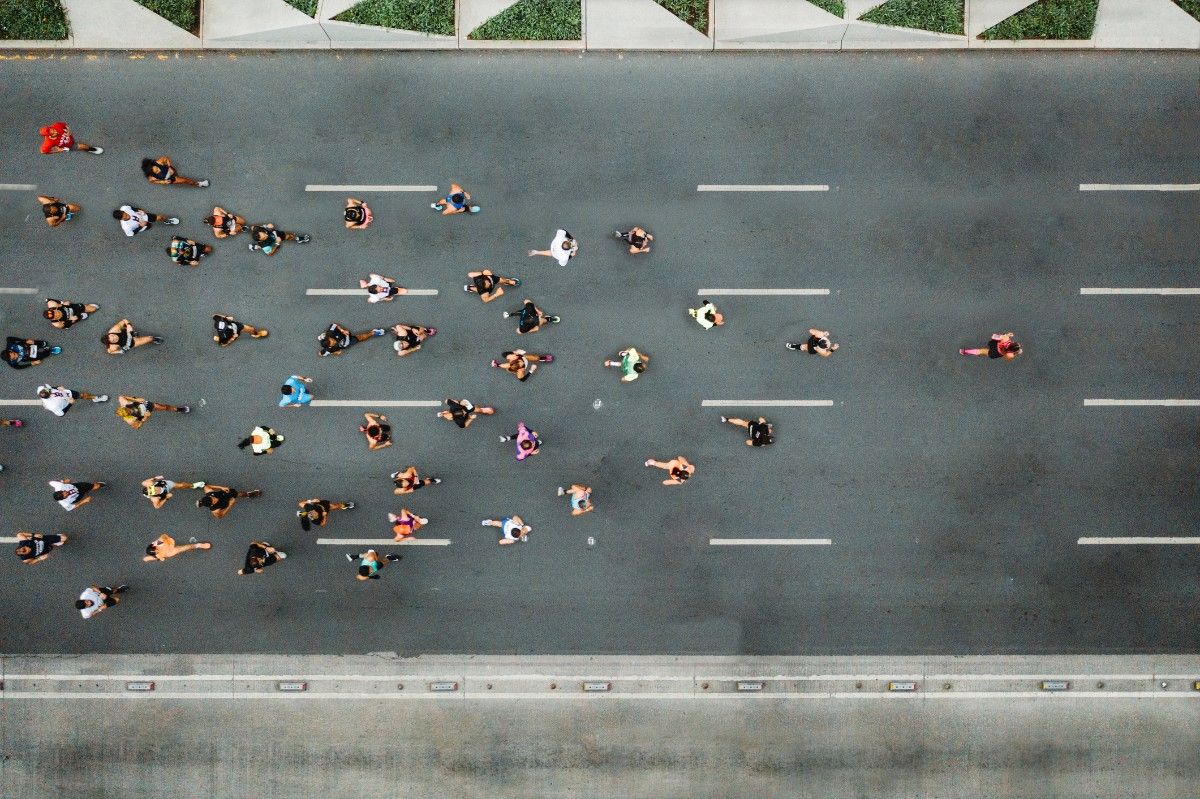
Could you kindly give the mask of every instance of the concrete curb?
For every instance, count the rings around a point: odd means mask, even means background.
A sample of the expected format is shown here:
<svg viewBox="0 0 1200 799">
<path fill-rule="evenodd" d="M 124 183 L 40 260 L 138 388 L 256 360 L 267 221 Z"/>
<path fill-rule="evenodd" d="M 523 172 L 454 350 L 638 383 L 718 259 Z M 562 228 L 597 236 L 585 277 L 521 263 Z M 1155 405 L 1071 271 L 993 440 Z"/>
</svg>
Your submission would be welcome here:
<svg viewBox="0 0 1200 799">
<path fill-rule="evenodd" d="M 1200 699 L 1200 658 L 1191 656 L 830 657 L 711 657 L 403 656 L 381 653 L 350 656 L 226 656 L 220 655 L 0 656 L 0 700 L 157 698 L 162 699 L 372 698 L 385 699 L 588 699 L 604 697 L 634 699 L 793 699 L 800 700 L 907 699 Z"/>
</svg>

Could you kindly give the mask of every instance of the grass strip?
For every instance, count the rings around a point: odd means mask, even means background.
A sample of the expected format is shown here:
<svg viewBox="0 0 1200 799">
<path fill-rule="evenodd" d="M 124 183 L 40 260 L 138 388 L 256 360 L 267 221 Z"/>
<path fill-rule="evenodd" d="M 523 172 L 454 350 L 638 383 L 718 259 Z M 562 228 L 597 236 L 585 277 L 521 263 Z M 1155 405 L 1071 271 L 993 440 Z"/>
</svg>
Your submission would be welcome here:
<svg viewBox="0 0 1200 799">
<path fill-rule="evenodd" d="M 475 40 L 580 40 L 582 33 L 582 14 L 580 0 L 520 0 L 515 4 L 488 20 L 469 34 L 468 38 Z"/>
<path fill-rule="evenodd" d="M 1174 0 L 1175 4 L 1200 22 L 1200 0 Z"/>
<path fill-rule="evenodd" d="M 1005 19 L 980 34 L 978 38 L 994 40 L 1000 39 L 1011 40 L 1033 39 L 1048 40 L 1086 40 L 1091 38 L 1094 29 L 1098 0 L 1041 0 L 1036 4 L 1028 7 Z"/>
<path fill-rule="evenodd" d="M 199 35 L 199 0 L 136 0 L 136 2 L 181 28 L 190 32 L 194 35 Z"/>
<path fill-rule="evenodd" d="M 661 6 L 703 34 L 708 35 L 708 0 L 654 0 Z"/>
<path fill-rule="evenodd" d="M 333 18 L 338 21 L 451 36 L 455 34 L 455 13 L 454 0 L 364 0 Z"/>
<path fill-rule="evenodd" d="M 860 16 L 861 20 L 878 24 L 943 33 L 962 35 L 964 31 L 964 0 L 890 0 Z"/>
<path fill-rule="evenodd" d="M 284 0 L 285 2 L 309 16 L 315 18 L 318 10 L 318 0 Z"/>
<path fill-rule="evenodd" d="M 59 0 L 0 0 L 0 40 L 62 40 L 68 38 L 70 34 L 69 25 Z"/>
<path fill-rule="evenodd" d="M 844 18 L 845 14 L 845 8 L 842 0 L 808 0 L 811 4 L 815 5 L 832 14 L 840 18 Z"/>
</svg>

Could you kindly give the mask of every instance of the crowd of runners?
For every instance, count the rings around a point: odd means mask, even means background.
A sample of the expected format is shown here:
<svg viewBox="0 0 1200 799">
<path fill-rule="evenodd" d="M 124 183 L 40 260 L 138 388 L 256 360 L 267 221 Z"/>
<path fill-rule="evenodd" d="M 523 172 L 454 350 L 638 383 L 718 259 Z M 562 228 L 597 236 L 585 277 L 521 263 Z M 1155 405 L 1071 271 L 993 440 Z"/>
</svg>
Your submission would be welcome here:
<svg viewBox="0 0 1200 799">
<path fill-rule="evenodd" d="M 221 520 L 239 500 L 260 496 L 262 491 L 156 475 L 141 481 L 142 495 L 158 510 L 181 491 L 193 492 L 195 506 Z M 218 205 L 200 222 L 220 241 L 243 236 L 249 250 L 273 257 L 287 246 L 310 242 L 309 234 L 281 229 L 271 222 L 253 222 Z M 317 356 L 338 357 L 360 342 L 392 333 L 395 356 L 410 356 L 438 332 L 434 327 L 406 324 L 355 331 L 335 322 L 317 336 Z M 131 320 L 123 317 L 98 334 L 103 351 L 114 357 L 163 342 L 162 336 L 139 330 Z M 61 345 L 41 338 L 9 335 L 4 353 L 6 363 L 17 370 L 32 367 L 62 352 Z M 110 398 L 82 387 L 42 384 L 33 391 L 48 412 L 62 417 L 78 403 L 108 403 Z M 187 414 L 190 406 L 122 394 L 113 404 L 115 415 L 137 430 L 156 412 Z M 76 298 L 46 298 L 43 317 L 54 330 L 66 331 L 102 311 L 98 305 Z M 180 226 L 179 216 L 125 204 L 110 212 L 122 234 L 133 238 L 157 225 Z M 521 285 L 520 279 L 483 269 L 467 272 L 463 290 L 488 304 Z M 17 530 L 16 556 L 27 564 L 41 563 L 69 541 L 68 535 Z M 490 363 L 524 382 L 555 358 L 552 354 L 518 348 L 503 352 Z M 64 477 L 48 481 L 54 500 L 69 512 L 88 504 L 105 483 Z M 504 311 L 502 317 L 516 321 L 515 333 L 524 337 L 561 321 L 527 296 Z M 206 189 L 210 181 L 182 176 L 169 157 L 143 158 L 139 165 L 149 184 Z M 354 510 L 355 502 L 314 497 L 297 501 L 296 515 L 303 530 L 324 526 L 333 512 Z M 41 128 L 42 154 L 103 153 L 104 149 L 78 141 L 63 122 Z M 226 348 L 242 337 L 268 338 L 268 328 L 223 314 L 213 314 L 214 344 Z M 84 619 L 117 604 L 128 585 L 88 585 L 75 603 Z M 647 372 L 652 356 L 632 345 L 599 362 L 619 371 L 622 383 L 636 381 Z M 215 251 L 214 245 L 174 234 L 165 249 L 170 261 L 193 268 Z M 182 545 L 164 532 L 146 545 L 143 560 L 157 563 L 187 552 L 210 550 L 212 542 L 192 540 Z M 480 416 L 495 415 L 496 409 L 465 398 L 448 398 L 438 417 L 466 429 Z M 250 540 L 239 575 L 257 574 L 288 556 L 268 541 Z M 761 447 L 774 443 L 774 424 L 765 418 L 719 417 L 722 423 L 741 428 L 746 446 Z M 1009 332 L 993 334 L 984 346 L 959 349 L 961 355 L 1011 360 L 1021 354 L 1021 346 Z M 379 579 L 381 570 L 401 556 L 369 550 L 345 553 L 360 580 Z M 498 437 L 513 446 L 517 462 L 540 454 L 543 441 L 526 421 L 517 421 L 514 431 Z M 527 541 L 533 528 L 515 512 L 511 516 L 483 519 L 482 526 L 496 528 L 501 546 Z M 367 412 L 359 428 L 370 451 L 393 445 L 393 429 L 386 415 Z M 270 455 L 287 440 L 273 428 L 258 424 L 236 446 L 257 456 Z M 390 302 L 408 291 L 388 276 L 372 273 L 358 282 L 369 303 Z M 279 407 L 305 407 L 313 401 L 312 379 L 296 373 L 282 380 Z M 550 257 L 564 267 L 581 252 L 579 242 L 566 230 L 558 229 L 545 250 L 531 249 L 527 255 Z M 430 203 L 434 211 L 447 216 L 481 212 L 466 189 L 453 183 L 446 195 Z M 827 330 L 812 328 L 804 341 L 784 342 L 787 350 L 829 358 L 840 349 Z M 665 471 L 664 486 L 682 485 L 696 474 L 697 467 L 680 454 L 666 460 L 646 459 L 643 465 Z M 404 496 L 443 482 L 411 465 L 391 473 L 395 495 Z M 85 210 L 68 198 L 38 195 L 47 225 L 58 228 Z M 387 515 L 396 543 L 412 539 L 430 520 L 405 507 Z M 591 487 L 573 483 L 556 489 L 574 517 L 595 511 Z M 637 226 L 612 234 L 632 257 L 649 253 L 656 236 Z M 347 197 L 342 221 L 347 230 L 366 230 L 375 218 L 365 201 Z M 713 302 L 704 300 L 686 313 L 705 331 L 726 325 L 726 318 Z M 0 425 L 21 427 L 21 419 L 3 419 Z"/>
</svg>

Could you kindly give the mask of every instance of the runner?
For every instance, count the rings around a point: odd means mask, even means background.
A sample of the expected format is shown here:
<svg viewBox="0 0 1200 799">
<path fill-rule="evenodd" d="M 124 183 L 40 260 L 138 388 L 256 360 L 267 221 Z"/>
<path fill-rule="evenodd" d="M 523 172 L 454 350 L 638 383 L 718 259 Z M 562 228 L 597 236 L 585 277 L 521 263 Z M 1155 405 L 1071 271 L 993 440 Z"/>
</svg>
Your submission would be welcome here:
<svg viewBox="0 0 1200 799">
<path fill-rule="evenodd" d="M 502 363 L 494 359 L 490 362 L 494 368 L 502 368 L 516 376 L 519 381 L 525 381 L 537 368 L 539 363 L 549 363 L 553 361 L 553 355 L 528 353 L 524 350 L 514 350 L 503 353 L 504 362 Z"/>
<path fill-rule="evenodd" d="M 618 352 L 619 361 L 609 360 L 604 360 L 604 367 L 619 367 L 622 373 L 621 382 L 630 382 L 637 380 L 640 375 L 645 372 L 650 358 L 647 354 L 641 353 L 633 346 L 625 350 Z"/>
<path fill-rule="evenodd" d="M 395 280 L 372 272 L 367 280 L 359 279 L 359 287 L 366 290 L 368 294 L 368 302 L 372 304 L 385 301 L 390 302 L 396 297 L 407 293 L 407 289 L 396 285 Z"/>
<path fill-rule="evenodd" d="M 94 403 L 107 402 L 108 395 L 96 395 L 81 391 L 77 391 L 60 386 L 55 387 L 48 384 L 43 384 L 37 388 L 37 395 L 43 406 L 57 416 L 64 416 L 71 408 L 77 400 L 89 400 Z"/>
<path fill-rule="evenodd" d="M 720 416 L 721 422 L 748 429 L 750 437 L 744 442 L 749 446 L 759 447 L 773 444 L 773 425 L 761 416 L 754 420 L 749 420 L 733 417 Z"/>
<path fill-rule="evenodd" d="M 319 336 L 318 340 L 321 345 L 319 353 L 322 357 L 331 355 L 336 356 L 340 355 L 346 350 L 355 344 L 373 337 L 383 336 L 386 332 L 384 328 L 378 328 L 358 333 L 352 333 L 346 328 L 337 323 L 331 323 L 328 329 Z"/>
<path fill-rule="evenodd" d="M 437 333 L 437 328 L 401 324 L 397 324 L 390 329 L 396 335 L 392 346 L 398 357 L 407 356 L 420 349 L 423 342 Z"/>
<path fill-rule="evenodd" d="M 313 524 L 322 527 L 326 525 L 330 511 L 349 510 L 355 508 L 355 502 L 338 502 L 315 498 L 299 501 L 296 514 L 300 521 L 303 531 L 309 531 Z"/>
<path fill-rule="evenodd" d="M 209 550 L 212 546 L 211 542 L 200 542 L 193 539 L 191 543 L 178 546 L 172 537 L 164 533 L 146 547 L 146 554 L 143 558 L 144 562 L 163 561 L 188 551 L 197 550 Z"/>
<path fill-rule="evenodd" d="M 203 486 L 204 493 L 196 502 L 197 507 L 209 510 L 214 518 L 220 519 L 227 515 L 239 498 L 251 498 L 261 496 L 261 490 L 256 489 L 248 491 L 243 491 L 213 484 L 207 484 Z"/>
<path fill-rule="evenodd" d="M 429 519 L 418 516 L 406 508 L 402 508 L 399 514 L 389 513 L 388 518 L 391 523 L 395 541 L 403 541 L 413 537 L 415 533 L 427 524 Z"/>
<path fill-rule="evenodd" d="M 490 269 L 484 269 L 479 271 L 469 272 L 468 277 L 472 282 L 463 286 L 464 292 L 478 294 L 484 303 L 488 303 L 504 294 L 503 286 L 520 286 L 520 280 L 516 278 L 511 278 L 495 275 Z"/>
<path fill-rule="evenodd" d="M 992 334 L 986 346 L 982 348 L 964 349 L 959 350 L 960 355 L 982 357 L 987 357 L 991 359 L 999 359 L 1012 360 L 1022 353 L 1022 346 L 1014 340 L 1014 333 L 1008 332 L 1003 334 L 997 333 Z"/>
<path fill-rule="evenodd" d="M 53 489 L 53 499 L 59 503 L 65 510 L 71 511 L 89 503 L 92 499 L 91 493 L 105 486 L 104 482 L 76 482 L 67 476 L 60 481 L 51 480 L 47 482 Z"/>
<path fill-rule="evenodd" d="M 575 257 L 579 250 L 578 242 L 566 231 L 559 228 L 548 250 L 532 250 L 528 251 L 528 256 L 546 256 L 554 258 L 561 266 L 565 266 L 571 258 Z"/>
<path fill-rule="evenodd" d="M 495 414 L 495 408 L 488 406 L 476 406 L 466 399 L 457 400 L 448 398 L 445 401 L 449 410 L 442 411 L 437 414 L 438 417 L 453 422 L 462 429 L 467 428 L 480 415 L 491 415 Z"/>
<path fill-rule="evenodd" d="M 172 497 L 175 489 L 184 490 L 205 488 L 207 484 L 202 481 L 187 481 L 177 482 L 167 479 L 162 474 L 146 479 L 141 482 L 143 496 L 147 498 L 155 509 L 160 509 Z"/>
<path fill-rule="evenodd" d="M 624 241 L 629 244 L 628 252 L 631 254 L 638 254 L 645 253 L 650 251 L 650 242 L 654 241 L 654 236 L 650 234 L 643 228 L 636 226 L 627 232 L 615 231 L 614 235 L 618 239 Z"/>
<path fill-rule="evenodd" d="M 311 241 L 311 236 L 301 233 L 288 232 L 276 229 L 274 223 L 268 223 L 263 225 L 254 224 L 249 227 L 251 240 L 248 246 L 250 251 L 260 250 L 267 256 L 276 255 L 283 241 L 293 241 L 300 245 Z"/>
<path fill-rule="evenodd" d="M 128 319 L 121 319 L 116 323 L 102 336 L 101 341 L 109 355 L 121 355 L 134 348 L 152 344 L 160 344 L 164 341 L 161 337 L 143 334 L 137 331 Z"/>
<path fill-rule="evenodd" d="M 352 564 L 356 558 L 360 560 L 357 572 L 357 580 L 380 579 L 379 571 L 389 563 L 401 560 L 401 556 L 393 554 L 388 554 L 381 560 L 374 549 L 370 549 L 358 555 L 347 553 L 346 557 Z"/>
<path fill-rule="evenodd" d="M 698 308 L 689 308 L 688 313 L 694 319 L 705 329 L 711 329 L 715 326 L 724 326 L 724 318 L 722 314 L 718 312 L 715 305 L 709 300 L 702 300 L 702 305 Z"/>
<path fill-rule="evenodd" d="M 143 173 L 150 183 L 161 185 L 170 185 L 179 184 L 196 187 L 208 187 L 210 182 L 206 179 L 197 180 L 179 175 L 168 156 L 163 156 L 157 159 L 142 159 L 141 166 Z"/>
<path fill-rule="evenodd" d="M 129 585 L 120 585 L 116 587 L 99 587 L 93 585 L 84 590 L 74 605 L 84 619 L 89 619 L 110 607 L 117 605 L 120 600 L 119 595 L 128 589 Z"/>
<path fill-rule="evenodd" d="M 63 201 L 55 197 L 39 195 L 37 199 L 41 204 L 45 220 L 49 227 L 53 228 L 73 218 L 75 213 L 81 212 L 81 206 Z"/>
<path fill-rule="evenodd" d="M 312 378 L 301 375 L 291 375 L 284 383 L 281 388 L 281 396 L 278 403 L 279 407 L 301 407 L 309 405 L 313 401 L 313 396 L 306 387 L 312 383 Z"/>
<path fill-rule="evenodd" d="M 594 505 L 591 500 L 591 488 L 580 484 L 572 484 L 568 490 L 560 486 L 557 490 L 558 496 L 569 495 L 569 500 L 572 516 L 579 516 L 594 510 Z"/>
<path fill-rule="evenodd" d="M 442 199 L 431 204 L 431 208 L 439 212 L 443 215 L 449 215 L 465 213 L 477 213 L 481 210 L 479 206 L 470 204 L 471 195 L 456 183 L 452 183 L 448 194 Z"/>
<path fill-rule="evenodd" d="M 178 217 L 159 214 L 153 214 L 145 210 L 128 205 L 124 205 L 112 212 L 113 218 L 117 220 L 126 236 L 132 237 L 152 227 L 152 222 L 159 222 L 171 226 L 178 225 L 180 221 Z"/>
<path fill-rule="evenodd" d="M 500 442 L 516 441 L 516 459 L 521 462 L 528 457 L 539 454 L 541 442 L 537 432 L 529 429 L 523 421 L 520 421 L 514 434 L 500 436 Z"/>
<path fill-rule="evenodd" d="M 417 468 L 409 465 L 405 470 L 393 472 L 390 476 L 395 483 L 394 494 L 398 495 L 409 494 L 425 486 L 440 484 L 442 482 L 440 478 L 432 477 L 420 477 Z"/>
<path fill-rule="evenodd" d="M 14 369 L 23 369 L 38 365 L 47 357 L 62 353 L 61 347 L 50 345 L 47 341 L 36 339 L 25 339 L 9 336 L 3 356 L 6 363 Z"/>
<path fill-rule="evenodd" d="M 166 248 L 166 252 L 177 265 L 197 267 L 201 259 L 206 257 L 212 253 L 214 248 L 207 244 L 200 244 L 195 241 L 184 237 L 174 236 Z"/>
<path fill-rule="evenodd" d="M 367 440 L 369 450 L 381 449 L 392 445 L 392 429 L 385 415 L 367 412 L 363 414 L 367 424 L 359 425 L 359 431 L 364 434 Z"/>
<path fill-rule="evenodd" d="M 190 413 L 190 407 L 186 405 L 178 406 L 148 401 L 144 398 L 124 395 L 119 395 L 115 414 L 135 429 L 139 429 L 150 417 L 153 411 L 166 411 L 184 414 Z"/>
<path fill-rule="evenodd" d="M 809 330 L 809 338 L 804 342 L 785 342 L 786 349 L 828 357 L 839 348 L 838 344 L 831 343 L 829 331 L 822 331 L 814 328 Z"/>
<path fill-rule="evenodd" d="M 52 326 L 58 329 L 67 329 L 90 316 L 89 315 L 99 310 L 100 306 L 93 304 L 74 303 L 68 300 L 61 300 L 49 298 L 45 301 L 47 307 L 42 316 L 51 322 Z"/>
<path fill-rule="evenodd" d="M 266 567 L 287 558 L 287 554 L 277 549 L 264 541 L 251 541 L 248 549 L 243 568 L 237 571 L 237 575 L 257 574 L 262 573 Z"/>
<path fill-rule="evenodd" d="M 226 210 L 219 206 L 214 206 L 211 214 L 203 218 L 202 222 L 210 227 L 215 237 L 221 239 L 238 235 L 246 226 L 246 220 L 242 217 Z"/>
<path fill-rule="evenodd" d="M 659 468 L 668 472 L 669 477 L 661 482 L 665 485 L 678 485 L 687 481 L 696 471 L 695 467 L 682 456 L 678 456 L 670 461 L 665 462 L 649 459 L 645 461 L 644 466 Z"/>
<path fill-rule="evenodd" d="M 68 540 L 68 536 L 64 534 L 48 534 L 24 532 L 16 532 L 17 545 L 15 551 L 18 558 L 29 566 L 48 559 L 54 549 L 63 546 Z"/>
<path fill-rule="evenodd" d="M 281 446 L 284 441 L 284 437 L 272 428 L 264 426 L 256 426 L 250 435 L 238 443 L 239 449 L 251 448 L 253 455 L 271 454 L 275 447 Z"/>
<path fill-rule="evenodd" d="M 104 153 L 103 148 L 79 142 L 75 140 L 66 123 L 59 121 L 39 129 L 39 133 L 43 138 L 40 148 L 41 154 L 51 154 L 67 152 L 73 149 L 97 155 Z"/>
<path fill-rule="evenodd" d="M 362 201 L 348 196 L 344 212 L 344 224 L 347 229 L 355 229 L 359 230 L 364 229 L 374 220 L 370 208 Z"/>
<path fill-rule="evenodd" d="M 529 534 L 532 530 L 531 526 L 527 525 L 520 516 L 514 515 L 510 517 L 504 517 L 498 520 L 486 519 L 481 522 L 482 526 L 496 527 L 501 529 L 501 537 L 498 542 L 501 545 L 509 545 L 519 542 L 527 542 Z"/>
<path fill-rule="evenodd" d="M 226 347 L 238 338 L 242 332 L 246 332 L 253 338 L 263 338 L 269 336 L 269 331 L 264 328 L 257 328 L 245 323 L 239 322 L 231 316 L 225 315 L 213 314 L 214 332 L 213 339 L 220 347 Z"/>
<path fill-rule="evenodd" d="M 503 318 L 518 317 L 517 334 L 523 334 L 536 332 L 545 324 L 556 324 L 561 321 L 560 316 L 549 316 L 531 300 L 527 298 L 519 309 L 511 312 L 507 311 L 503 313 Z"/>
</svg>

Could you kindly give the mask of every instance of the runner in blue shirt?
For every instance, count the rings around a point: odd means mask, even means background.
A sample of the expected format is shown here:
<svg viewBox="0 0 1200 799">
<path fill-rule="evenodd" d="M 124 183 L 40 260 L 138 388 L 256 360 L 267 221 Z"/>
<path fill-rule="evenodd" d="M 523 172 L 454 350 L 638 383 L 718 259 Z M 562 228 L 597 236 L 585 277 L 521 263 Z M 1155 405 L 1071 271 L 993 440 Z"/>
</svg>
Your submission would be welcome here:
<svg viewBox="0 0 1200 799">
<path fill-rule="evenodd" d="M 311 378 L 300 375 L 291 375 L 284 383 L 281 388 L 281 396 L 279 402 L 279 407 L 296 407 L 307 406 L 313 400 L 313 396 L 306 387 L 313 382 Z"/>
</svg>

